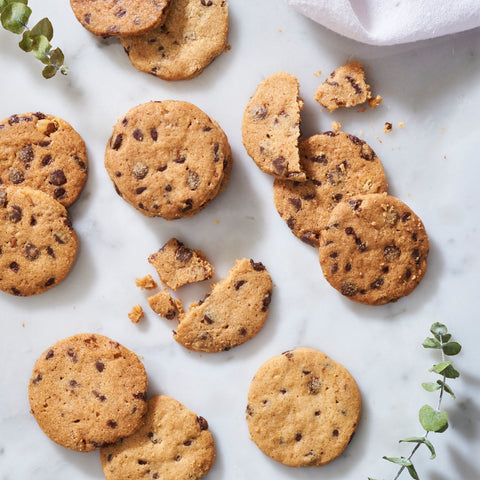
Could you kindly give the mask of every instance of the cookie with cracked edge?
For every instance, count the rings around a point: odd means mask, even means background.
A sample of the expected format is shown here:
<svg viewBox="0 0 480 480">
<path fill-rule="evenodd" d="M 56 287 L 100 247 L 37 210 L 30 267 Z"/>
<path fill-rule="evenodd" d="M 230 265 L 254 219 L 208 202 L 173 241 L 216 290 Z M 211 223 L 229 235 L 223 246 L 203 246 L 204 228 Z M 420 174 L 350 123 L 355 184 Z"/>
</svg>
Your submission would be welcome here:
<svg viewBox="0 0 480 480">
<path fill-rule="evenodd" d="M 225 279 L 213 285 L 211 292 L 201 301 L 192 303 L 187 312 L 179 314 L 179 324 L 173 338 L 183 346 L 191 350 L 210 353 L 224 351 L 241 344 L 254 337 L 262 328 L 268 316 L 273 287 L 271 278 L 263 263 L 244 258 L 236 261 L 235 265 L 229 272 Z"/>
<path fill-rule="evenodd" d="M 202 417 L 198 416 L 175 399 L 164 395 L 158 395 L 148 401 L 148 411 L 144 425 L 134 434 L 112 445 L 107 446 L 101 449 L 100 456 L 104 474 L 107 480 L 125 480 L 142 478 L 155 479 L 199 479 L 204 477 L 213 466 L 215 458 L 215 447 L 213 438 L 208 427 L 208 422 Z"/>
<path fill-rule="evenodd" d="M 228 181 L 233 160 L 227 137 L 218 124 L 197 107 L 187 102 L 168 100 L 160 102 L 150 102 L 133 108 L 117 122 L 107 146 L 105 156 L 105 166 L 117 192 L 121 197 L 146 216 L 160 216 L 169 220 L 191 216 L 197 213 L 214 199 L 224 188 Z"/>
<path fill-rule="evenodd" d="M 175 0 L 170 8 L 164 24 L 142 36 L 122 37 L 121 42 L 132 63 L 138 70 L 153 74 L 165 80 L 173 81 L 190 79 L 198 75 L 219 55 L 223 52 L 226 46 L 229 25 L 228 18 L 228 2 L 221 0 Z"/>
<path fill-rule="evenodd" d="M 353 377 L 342 365 L 334 361 L 322 352 L 309 348 L 297 348 L 267 360 L 255 374 L 249 389 L 246 416 L 251 438 L 264 454 L 285 465 L 293 467 L 322 466 L 337 458 L 344 450 L 350 441 L 358 426 L 361 410 L 361 399 L 359 390 Z"/>
<path fill-rule="evenodd" d="M 329 283 L 343 295 L 351 300 L 369 305 L 380 305 L 395 301 L 413 291 L 425 275 L 429 248 L 429 239 L 422 221 L 409 207 L 397 198 L 384 194 L 369 194 L 353 196 L 333 209 L 326 227 L 321 234 L 319 253 L 319 258 L 324 276 Z"/>
<path fill-rule="evenodd" d="M 248 154 L 262 171 L 275 177 L 299 181 L 305 181 L 306 177 L 301 167 L 298 150 L 298 144 L 300 136 L 300 112 L 303 107 L 303 101 L 299 96 L 299 85 L 296 77 L 286 72 L 278 72 L 261 82 L 247 104 L 244 112 L 242 126 L 242 140 Z"/>
<path fill-rule="evenodd" d="M 109 338 L 98 334 L 82 333 L 60 340 L 42 354 L 35 364 L 28 388 L 31 411 L 42 430 L 52 441 L 69 449 L 84 452 L 94 450 L 132 434 L 143 424 L 147 406 L 146 398 L 147 376 L 144 367 L 136 354 Z"/>
<path fill-rule="evenodd" d="M 154 266 L 162 282 L 174 291 L 185 284 L 203 281 L 212 278 L 215 270 L 200 250 L 190 248 L 175 238 L 172 238 L 156 252 L 148 257 L 148 262 Z"/>
<path fill-rule="evenodd" d="M 64 206 L 45 193 L 28 187 L 0 186 L 0 290 L 16 296 L 29 296 L 43 293 L 63 281 L 73 266 L 78 249 L 78 238 Z"/>
<path fill-rule="evenodd" d="M 165 20 L 171 0 L 70 0 L 71 7 L 77 19 L 82 25 L 86 29 L 93 34 L 104 38 L 115 36 L 120 37 L 126 35 L 140 35 L 153 29 L 162 24 Z"/>
<path fill-rule="evenodd" d="M 315 100 L 331 112 L 340 107 L 352 107 L 363 103 L 371 98 L 370 86 L 365 82 L 365 74 L 362 63 L 358 62 L 349 63 L 334 70 L 326 80 L 318 86 L 314 96 Z"/>
<path fill-rule="evenodd" d="M 68 122 L 58 117 L 40 112 L 30 113 L 17 114 L 0 121 L 0 184 L 26 186 L 45 192 L 67 207 L 76 200 L 83 188 L 87 178 L 87 156 L 85 143 L 81 137 Z"/>
<path fill-rule="evenodd" d="M 386 192 L 387 183 L 381 162 L 368 144 L 355 136 L 340 131 L 335 132 L 331 131 L 315 135 L 303 141 L 299 147 L 301 165 L 307 176 L 307 182 L 295 182 L 278 179 L 274 180 L 274 202 L 278 212 L 291 230 L 293 234 L 306 243 L 318 249 L 320 234 L 327 222 L 332 209 L 341 201 L 355 194 L 377 193 Z"/>
</svg>

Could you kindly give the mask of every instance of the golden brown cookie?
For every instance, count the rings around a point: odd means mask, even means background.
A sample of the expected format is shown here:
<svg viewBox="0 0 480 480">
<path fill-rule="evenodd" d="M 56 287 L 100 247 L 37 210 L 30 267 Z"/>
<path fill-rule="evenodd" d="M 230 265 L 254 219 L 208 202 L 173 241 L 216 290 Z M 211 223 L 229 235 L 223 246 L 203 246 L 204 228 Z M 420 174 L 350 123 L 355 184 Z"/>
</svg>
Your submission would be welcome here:
<svg viewBox="0 0 480 480">
<path fill-rule="evenodd" d="M 165 318 L 171 320 L 175 318 L 179 312 L 183 314 L 183 310 L 182 303 L 178 300 L 174 299 L 166 292 L 161 291 L 153 295 L 148 297 L 148 302 L 152 310 L 160 316 Z"/>
<path fill-rule="evenodd" d="M 306 179 L 305 174 L 301 169 L 298 150 L 298 143 L 300 135 L 300 112 L 303 107 L 303 101 L 299 96 L 299 86 L 296 77 L 286 72 L 279 72 L 267 78 L 260 83 L 256 91 L 249 101 L 244 112 L 242 127 L 242 139 L 247 152 L 261 170 L 278 178 L 302 181 Z"/>
<path fill-rule="evenodd" d="M 113 36 L 135 35 L 139 35 L 149 31 L 160 25 L 165 21 L 165 17 L 171 0 L 70 0 L 71 7 L 78 21 L 89 31 L 93 34 L 105 38 Z"/>
<path fill-rule="evenodd" d="M 369 305 L 380 305 L 394 301 L 411 293 L 421 280 L 426 272 L 429 247 L 429 240 L 422 222 L 409 207 L 396 198 L 385 194 L 353 195 L 348 201 L 342 202 L 332 211 L 326 227 L 321 234 L 319 257 L 324 276 L 333 287 L 351 300 Z"/>
<path fill-rule="evenodd" d="M 0 290 L 18 296 L 28 296 L 42 293 L 60 283 L 67 275 L 74 263 L 78 248 L 78 238 L 65 208 L 61 204 L 45 193 L 26 187 L 0 186 Z"/>
<path fill-rule="evenodd" d="M 219 55 L 224 51 L 227 42 L 228 26 L 228 3 L 223 0 L 175 0 L 172 4 L 164 24 L 142 36 L 122 37 L 121 42 L 133 65 L 139 70 L 153 74 L 165 80 L 182 80 L 192 78 L 196 76 Z"/>
<path fill-rule="evenodd" d="M 160 395 L 148 400 L 148 411 L 145 423 L 135 434 L 116 443 L 105 447 L 101 449 L 101 461 L 105 476 L 107 480 L 157 479 L 162 480 L 178 480 L 185 479 L 197 480 L 204 477 L 212 467 L 215 459 L 215 449 L 213 437 L 209 430 L 207 421 L 202 417 L 198 416 L 176 400 L 167 396 Z"/>
<path fill-rule="evenodd" d="M 375 153 L 363 140 L 340 131 L 336 132 L 329 131 L 322 134 L 315 135 L 303 141 L 299 148 L 301 165 L 307 176 L 307 182 L 294 182 L 286 180 L 274 179 L 274 200 L 277 210 L 293 233 L 304 242 L 315 247 L 319 246 L 320 231 L 325 227 L 332 209 L 341 201 L 355 194 L 376 193 L 387 191 L 387 183 L 381 163 Z"/>
<path fill-rule="evenodd" d="M 173 237 L 157 252 L 148 256 L 148 261 L 155 267 L 162 282 L 174 291 L 185 284 L 198 282 L 212 278 L 214 274 L 214 269 L 200 250 L 189 248 Z"/>
<path fill-rule="evenodd" d="M 212 353 L 226 350 L 241 344 L 254 337 L 262 328 L 268 316 L 272 292 L 272 281 L 268 272 L 262 263 L 247 259 L 237 260 L 235 265 L 228 273 L 226 279 L 215 284 L 211 292 L 202 301 L 192 303 L 188 311 L 179 316 L 179 325 L 174 335 L 174 339 L 188 349 L 198 351 Z"/>
<path fill-rule="evenodd" d="M 87 159 L 85 143 L 77 132 L 64 119 L 38 112 L 15 115 L 0 121 L 0 184 L 25 186 L 40 190 L 50 195 L 65 206 L 71 205 L 77 198 L 83 188 L 87 178 Z"/>
<path fill-rule="evenodd" d="M 187 102 L 169 100 L 161 102 L 150 102 L 133 108 L 117 122 L 105 152 L 105 165 L 118 194 L 146 216 L 160 216 L 170 220 L 194 215 L 214 199 L 225 187 L 229 177 L 232 163 L 231 150 L 226 136 L 219 125 L 197 107 Z"/>
<path fill-rule="evenodd" d="M 298 348 L 274 357 L 265 362 L 256 373 L 251 383 L 248 395 L 247 418 L 251 438 L 264 453 L 275 460 L 291 467 L 308 466 L 322 466 L 332 461 L 342 453 L 351 439 L 358 425 L 361 409 L 361 400 L 359 391 L 354 379 L 344 367 L 321 352 L 310 348 Z"/>
<path fill-rule="evenodd" d="M 145 370 L 137 355 L 113 340 L 101 335 L 84 333 L 61 340 L 45 351 L 35 364 L 28 388 L 31 410 L 40 427 L 51 440 L 67 448 L 78 451 L 90 451 L 132 434 L 143 424 L 147 406 L 146 400 L 147 378 Z"/>
<path fill-rule="evenodd" d="M 366 84 L 363 66 L 361 62 L 353 62 L 340 67 L 333 71 L 323 84 L 319 85 L 314 96 L 315 100 L 331 112 L 340 107 L 350 107 L 364 103 L 371 98 L 370 86 Z"/>
</svg>

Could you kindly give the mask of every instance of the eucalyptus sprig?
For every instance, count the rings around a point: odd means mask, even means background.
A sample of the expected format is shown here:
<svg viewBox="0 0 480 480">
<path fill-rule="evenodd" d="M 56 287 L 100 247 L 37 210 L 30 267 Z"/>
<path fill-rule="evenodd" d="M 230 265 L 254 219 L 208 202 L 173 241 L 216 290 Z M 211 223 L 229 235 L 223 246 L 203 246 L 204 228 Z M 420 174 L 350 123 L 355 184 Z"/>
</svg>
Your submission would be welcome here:
<svg viewBox="0 0 480 480">
<path fill-rule="evenodd" d="M 430 459 L 435 459 L 436 453 L 433 445 L 427 438 L 431 432 L 440 433 L 444 432 L 448 427 L 448 415 L 446 411 L 441 410 L 441 406 L 443 398 L 445 392 L 455 399 L 454 393 L 450 386 L 446 383 L 446 379 L 456 379 L 460 374 L 453 366 L 453 362 L 445 358 L 448 356 L 453 356 L 458 354 L 461 350 L 461 345 L 455 341 L 451 341 L 451 335 L 448 331 L 446 326 L 440 323 L 434 323 L 429 330 L 434 336 L 426 338 L 422 347 L 440 350 L 441 356 L 441 362 L 434 365 L 429 371 L 442 377 L 433 382 L 422 383 L 422 387 L 429 392 L 439 391 L 439 397 L 435 408 L 429 405 L 425 405 L 420 408 L 419 415 L 420 422 L 426 433 L 421 437 L 411 437 L 400 440 L 399 442 L 406 442 L 416 444 L 408 457 L 382 457 L 386 460 L 400 466 L 398 471 L 393 480 L 397 480 L 405 469 L 407 470 L 413 480 L 420 480 L 412 461 L 412 458 L 421 445 L 425 445 L 430 451 Z M 375 480 L 372 478 L 368 477 L 368 480 Z"/>
<path fill-rule="evenodd" d="M 64 54 L 60 48 L 53 48 L 50 42 L 53 37 L 53 28 L 49 18 L 44 18 L 30 29 L 27 24 L 32 12 L 31 8 L 28 5 L 28 0 L 0 0 L 0 20 L 3 27 L 10 32 L 17 34 L 22 34 L 22 39 L 19 43 L 20 48 L 26 52 L 33 52 L 34 56 L 42 62 L 45 66 L 42 72 L 43 78 L 51 78 L 59 71 L 64 75 L 68 74 L 68 69 L 64 64 Z"/>
</svg>

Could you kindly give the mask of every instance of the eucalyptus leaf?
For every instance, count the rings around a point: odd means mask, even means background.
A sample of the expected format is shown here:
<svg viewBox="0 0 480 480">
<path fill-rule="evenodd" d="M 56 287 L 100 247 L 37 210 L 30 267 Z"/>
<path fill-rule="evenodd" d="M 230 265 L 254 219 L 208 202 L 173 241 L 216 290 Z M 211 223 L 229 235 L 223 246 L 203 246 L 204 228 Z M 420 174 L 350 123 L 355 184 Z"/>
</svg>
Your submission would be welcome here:
<svg viewBox="0 0 480 480">
<path fill-rule="evenodd" d="M 434 459 L 436 457 L 436 453 L 433 445 L 429 440 L 424 437 L 411 437 L 398 441 L 400 442 L 419 443 L 423 444 L 427 446 L 431 453 L 431 455 L 430 459 Z"/>
<path fill-rule="evenodd" d="M 444 431 L 448 425 L 448 414 L 443 411 L 438 411 L 434 409 L 428 405 L 424 405 L 419 412 L 419 420 L 422 426 L 426 431 L 430 431 L 437 432 Z"/>
<path fill-rule="evenodd" d="M 411 461 L 403 457 L 389 457 L 383 456 L 383 460 L 384 459 L 390 462 L 400 465 L 404 467 L 408 467 L 412 465 Z"/>
<path fill-rule="evenodd" d="M 49 41 L 51 41 L 53 37 L 53 27 L 49 19 L 48 18 L 44 18 L 38 22 L 31 30 L 32 35 L 36 36 L 38 35 L 42 35 L 46 37 Z"/>
<path fill-rule="evenodd" d="M 1 21 L 2 25 L 5 29 L 17 34 L 21 34 L 24 30 L 27 24 L 32 11 L 28 6 L 23 3 L 18 2 L 14 2 L 6 5 L 2 12 L 1 17 Z"/>
<path fill-rule="evenodd" d="M 23 32 L 22 40 L 18 43 L 20 47 L 23 51 L 28 52 L 32 51 L 33 47 L 33 41 L 30 30 L 27 30 Z"/>
<path fill-rule="evenodd" d="M 433 324 L 432 325 L 430 329 L 431 333 L 435 335 L 438 339 L 437 335 L 439 336 L 443 336 L 447 334 L 448 330 L 446 326 L 443 324 L 437 322 Z"/>
<path fill-rule="evenodd" d="M 48 65 L 50 62 L 50 53 L 51 45 L 47 38 L 43 34 L 35 37 L 33 49 L 34 56 L 38 59 L 43 63 Z"/>
<path fill-rule="evenodd" d="M 28 1 L 29 0 L 0 0 L 0 15 L 4 7 L 10 3 L 22 3 L 26 5 L 27 5 Z"/>
<path fill-rule="evenodd" d="M 43 77 L 47 79 L 52 78 L 57 73 L 58 69 L 56 66 L 52 65 L 46 65 L 42 71 L 42 73 Z"/>
<path fill-rule="evenodd" d="M 412 478 L 416 480 L 419 480 L 418 474 L 417 473 L 413 465 L 413 464 L 409 466 L 407 466 L 407 470 Z"/>
<path fill-rule="evenodd" d="M 427 391 L 432 392 L 440 389 L 442 387 L 436 382 L 424 382 L 426 383 L 422 383 L 422 387 Z"/>
<path fill-rule="evenodd" d="M 425 339 L 425 340 L 423 343 L 423 347 L 428 348 L 432 348 L 437 349 L 441 348 L 441 343 L 437 340 L 433 338 L 429 337 Z"/>
<path fill-rule="evenodd" d="M 461 375 L 460 374 L 452 365 L 449 365 L 442 373 L 446 378 L 450 378 L 452 379 L 457 378 Z"/>
<path fill-rule="evenodd" d="M 445 371 L 444 370 L 448 368 L 453 363 L 450 361 L 446 361 L 448 362 L 442 362 L 433 366 L 430 370 L 436 373 L 441 374 Z"/>
<path fill-rule="evenodd" d="M 461 346 L 459 343 L 455 342 L 448 342 L 442 346 L 442 349 L 445 354 L 450 356 L 457 355 L 461 350 Z"/>
<path fill-rule="evenodd" d="M 52 50 L 50 54 L 50 64 L 52 64 L 58 66 L 62 65 L 64 61 L 64 55 L 61 49 L 59 48 L 55 48 L 57 49 Z"/>
<path fill-rule="evenodd" d="M 437 380 L 437 382 L 436 382 L 439 386 L 440 389 L 443 385 L 444 390 L 451 395 L 454 400 L 456 398 L 453 391 L 451 388 L 449 388 L 451 387 L 441 380 Z"/>
</svg>

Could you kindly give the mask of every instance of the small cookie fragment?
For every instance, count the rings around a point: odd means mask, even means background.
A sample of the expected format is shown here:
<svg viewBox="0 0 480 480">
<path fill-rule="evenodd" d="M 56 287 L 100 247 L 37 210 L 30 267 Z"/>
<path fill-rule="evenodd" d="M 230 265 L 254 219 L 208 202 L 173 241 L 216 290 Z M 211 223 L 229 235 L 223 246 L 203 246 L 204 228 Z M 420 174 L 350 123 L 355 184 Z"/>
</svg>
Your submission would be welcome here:
<svg viewBox="0 0 480 480">
<path fill-rule="evenodd" d="M 194 250 L 186 246 L 181 242 L 174 238 L 172 238 L 157 252 L 148 257 L 148 261 L 155 267 L 162 282 L 174 291 L 185 284 L 198 282 L 212 278 L 214 274 L 214 268 L 207 260 L 204 254 L 199 250 Z"/>
<path fill-rule="evenodd" d="M 153 74 L 165 80 L 181 80 L 190 79 L 200 74 L 206 66 L 225 50 L 228 32 L 228 3 L 223 0 L 175 0 L 170 8 L 164 24 L 142 36 L 122 37 L 121 42 L 133 65 L 139 70 Z"/>
<path fill-rule="evenodd" d="M 0 122 L 0 184 L 30 187 L 45 192 L 66 207 L 70 205 L 76 200 L 83 188 L 87 178 L 87 160 L 86 147 L 84 141 L 71 125 L 61 118 L 51 115 L 38 112 L 13 115 Z"/>
<path fill-rule="evenodd" d="M 169 320 L 171 320 L 175 318 L 179 312 L 183 313 L 183 309 L 179 300 L 175 300 L 166 292 L 159 292 L 147 298 L 149 304 L 152 310 L 160 316 Z"/>
<path fill-rule="evenodd" d="M 301 143 L 299 149 L 302 167 L 307 175 L 307 182 L 296 182 L 274 179 L 274 200 L 277 210 L 294 235 L 306 243 L 317 248 L 319 244 L 320 234 L 327 222 L 331 211 L 340 202 L 355 194 L 386 192 L 387 188 L 387 181 L 380 161 L 371 147 L 358 137 L 341 132 L 328 131 L 308 138 Z"/>
<path fill-rule="evenodd" d="M 387 133 L 391 132 L 393 130 L 393 126 L 392 123 L 388 122 L 385 122 L 383 129 L 384 132 Z"/>
<path fill-rule="evenodd" d="M 148 411 L 144 425 L 137 432 L 113 445 L 107 446 L 101 449 L 100 456 L 104 474 L 107 480 L 127 480 L 144 478 L 153 479 L 199 479 L 204 477 L 213 466 L 215 458 L 215 449 L 213 437 L 209 430 L 207 421 L 202 417 L 198 416 L 179 402 L 167 396 L 158 395 L 148 401 Z"/>
<path fill-rule="evenodd" d="M 142 307 L 138 304 L 134 306 L 133 306 L 131 311 L 129 312 L 128 316 L 132 323 L 139 323 L 139 321 L 143 318 L 144 314 Z"/>
<path fill-rule="evenodd" d="M 146 399 L 147 377 L 144 367 L 136 355 L 125 347 L 105 336 L 85 333 L 72 336 L 59 341 L 45 351 L 35 364 L 28 388 L 31 411 L 42 430 L 52 441 L 69 449 L 84 452 L 93 450 L 114 442 L 135 432 L 143 423 L 147 407 Z"/>
<path fill-rule="evenodd" d="M 278 72 L 261 82 L 247 104 L 243 117 L 242 130 L 242 140 L 248 154 L 262 171 L 277 178 L 304 181 L 306 177 L 301 168 L 298 151 L 298 143 L 300 136 L 300 112 L 303 107 L 303 101 L 299 96 L 299 85 L 296 77 L 286 72 Z"/>
<path fill-rule="evenodd" d="M 368 101 L 370 109 L 371 108 L 377 108 L 382 102 L 383 104 L 383 98 L 379 95 L 378 95 L 374 98 L 370 98 Z"/>
<path fill-rule="evenodd" d="M 340 67 L 333 71 L 323 84 L 318 86 L 314 96 L 315 100 L 331 112 L 340 107 L 350 107 L 364 103 L 371 98 L 370 86 L 366 84 L 363 66 L 361 62 L 353 62 Z"/>
<path fill-rule="evenodd" d="M 70 0 L 71 7 L 78 21 L 89 31 L 93 34 L 105 38 L 113 36 L 134 35 L 139 35 L 150 30 L 163 23 L 171 0 L 154 0 L 150 1 L 140 0 Z"/>
<path fill-rule="evenodd" d="M 174 335 L 174 339 L 183 346 L 191 350 L 210 353 L 224 351 L 241 344 L 255 336 L 262 328 L 268 316 L 272 293 L 272 281 L 268 272 L 261 262 L 245 259 L 235 261 L 235 265 L 228 273 L 226 279 L 215 284 L 209 294 L 202 300 L 191 304 L 187 312 L 179 316 L 179 325 Z"/>
<path fill-rule="evenodd" d="M 155 282 L 150 274 L 147 275 L 141 278 L 135 279 L 135 283 L 137 287 L 141 288 L 141 290 L 151 290 L 157 288 L 157 283 Z"/>
<path fill-rule="evenodd" d="M 28 296 L 42 293 L 59 284 L 67 275 L 74 263 L 78 249 L 78 238 L 65 207 L 44 192 L 27 187 L 0 185 L 0 290 L 16 296 Z"/>
<path fill-rule="evenodd" d="M 429 247 L 428 237 L 420 218 L 406 205 L 396 198 L 386 194 L 355 195 L 333 209 L 325 229 L 321 235 L 319 258 L 324 276 L 331 285 L 350 300 L 369 305 L 380 305 L 395 301 L 402 297 L 410 294 L 420 282 L 426 272 Z"/>
<path fill-rule="evenodd" d="M 276 461 L 292 467 L 322 466 L 337 458 L 346 448 L 357 428 L 361 411 L 361 402 L 360 393 L 355 381 L 351 375 L 344 367 L 321 352 L 310 348 L 298 348 L 274 357 L 266 361 L 256 373 L 251 383 L 248 395 L 247 418 L 251 438 L 264 453 Z"/>
</svg>

